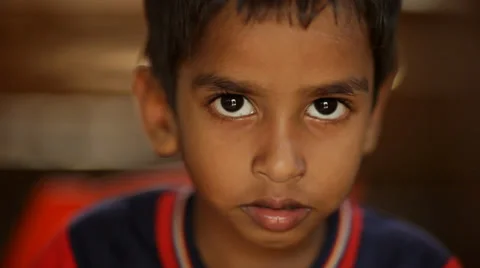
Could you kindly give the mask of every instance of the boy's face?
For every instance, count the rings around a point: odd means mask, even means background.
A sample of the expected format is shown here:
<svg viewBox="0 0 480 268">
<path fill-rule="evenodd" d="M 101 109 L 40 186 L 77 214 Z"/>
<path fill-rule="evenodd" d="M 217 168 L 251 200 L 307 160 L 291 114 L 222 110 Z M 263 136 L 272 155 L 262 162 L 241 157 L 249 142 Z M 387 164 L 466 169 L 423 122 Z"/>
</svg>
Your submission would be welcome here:
<svg viewBox="0 0 480 268">
<path fill-rule="evenodd" d="M 339 12 L 337 24 L 332 10 L 328 8 L 306 30 L 286 22 L 277 22 L 274 18 L 260 23 L 245 24 L 242 17 L 229 10 L 224 11 L 212 21 L 194 57 L 181 66 L 178 77 L 176 116 L 167 111 L 165 100 L 154 85 L 145 82 L 148 77 L 139 75 L 137 81 L 138 93 L 147 129 L 159 154 L 174 153 L 178 147 L 201 198 L 246 238 L 259 244 L 271 247 L 284 247 L 298 243 L 313 233 L 329 214 L 336 210 L 350 191 L 363 155 L 374 147 L 381 113 L 387 89 L 382 89 L 377 104 L 373 110 L 373 62 L 366 28 L 353 17 L 348 17 Z"/>
</svg>

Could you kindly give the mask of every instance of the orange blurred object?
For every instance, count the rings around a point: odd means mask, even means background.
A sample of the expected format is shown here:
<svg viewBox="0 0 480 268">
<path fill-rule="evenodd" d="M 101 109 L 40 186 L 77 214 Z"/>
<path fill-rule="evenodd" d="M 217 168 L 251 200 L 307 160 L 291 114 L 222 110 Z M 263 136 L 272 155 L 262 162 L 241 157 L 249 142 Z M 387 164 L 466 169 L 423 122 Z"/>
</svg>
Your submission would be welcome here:
<svg viewBox="0 0 480 268">
<path fill-rule="evenodd" d="M 9 250 L 4 267 L 9 268 L 29 268 L 32 262 L 55 235 L 63 228 L 81 211 L 102 200 L 139 191 L 170 185 L 175 186 L 189 185 L 190 183 L 184 169 L 170 169 L 154 172 L 140 172 L 133 174 L 123 174 L 113 179 L 107 178 L 100 180 L 90 180 L 83 177 L 70 177 L 49 178 L 44 180 L 36 187 L 18 226 Z"/>
<path fill-rule="evenodd" d="M 190 182 L 185 170 L 181 168 L 174 168 L 165 170 L 152 172 L 141 172 L 129 174 L 123 174 L 115 177 L 98 180 L 90 180 L 83 177 L 62 177 L 45 179 L 35 190 L 24 213 L 10 247 L 10 249 L 4 268 L 29 268 L 34 260 L 54 236 L 63 228 L 81 211 L 102 200 L 109 198 L 158 187 L 173 186 L 189 186 Z M 356 186 L 352 194 L 352 200 L 357 201 L 361 198 L 362 188 Z"/>
</svg>

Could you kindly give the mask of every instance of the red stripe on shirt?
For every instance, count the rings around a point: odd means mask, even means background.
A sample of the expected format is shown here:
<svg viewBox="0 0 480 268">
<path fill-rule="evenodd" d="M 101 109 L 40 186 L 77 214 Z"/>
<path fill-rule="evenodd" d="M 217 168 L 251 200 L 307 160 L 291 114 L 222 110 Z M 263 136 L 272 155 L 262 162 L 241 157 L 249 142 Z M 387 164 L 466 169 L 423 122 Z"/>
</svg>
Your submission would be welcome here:
<svg viewBox="0 0 480 268">
<path fill-rule="evenodd" d="M 77 267 L 70 244 L 67 231 L 64 231 L 55 237 L 51 243 L 41 255 L 39 259 L 35 262 L 32 268 L 75 268 Z"/>
<path fill-rule="evenodd" d="M 448 262 L 442 267 L 444 268 L 461 268 L 463 267 L 460 263 L 457 258 L 453 257 L 451 258 L 450 258 Z"/>
<path fill-rule="evenodd" d="M 163 267 L 168 268 L 179 268 L 175 252 L 173 237 L 172 238 L 173 231 L 172 227 L 173 220 L 173 216 L 175 201 L 175 193 L 162 193 L 159 198 L 157 202 L 156 221 L 156 239 L 158 247 L 158 255 Z"/>
<path fill-rule="evenodd" d="M 348 242 L 347 247 L 345 251 L 344 256 L 342 259 L 339 268 L 349 268 L 354 267 L 356 262 L 357 256 L 359 250 L 361 237 L 363 226 L 363 214 L 361 209 L 356 205 L 352 203 L 352 209 L 353 211 L 350 238 Z"/>
</svg>

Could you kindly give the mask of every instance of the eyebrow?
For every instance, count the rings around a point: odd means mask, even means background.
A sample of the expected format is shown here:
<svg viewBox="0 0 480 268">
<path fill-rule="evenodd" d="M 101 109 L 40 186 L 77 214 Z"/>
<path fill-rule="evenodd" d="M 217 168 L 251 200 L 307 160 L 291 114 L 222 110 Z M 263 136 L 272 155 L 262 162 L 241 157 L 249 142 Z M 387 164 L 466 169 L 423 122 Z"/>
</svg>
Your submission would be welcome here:
<svg viewBox="0 0 480 268">
<path fill-rule="evenodd" d="M 225 91 L 229 93 L 243 95 L 250 95 L 255 94 L 258 90 L 263 91 L 261 87 L 252 83 L 242 81 L 238 81 L 225 77 L 220 76 L 213 74 L 203 74 L 198 76 L 193 80 L 192 85 L 193 88 L 208 88 Z M 354 95 L 357 93 L 368 93 L 369 89 L 369 83 L 367 78 L 362 77 L 360 78 L 350 78 L 339 81 L 335 81 L 331 83 L 314 86 L 303 87 L 302 91 L 307 92 L 313 95 L 332 95 L 337 94 L 350 95 Z"/>
<path fill-rule="evenodd" d="M 332 83 L 315 86 L 310 86 L 304 89 L 308 92 L 315 95 L 332 95 L 337 94 L 350 95 L 354 95 L 357 93 L 369 93 L 369 83 L 367 78 L 362 77 L 360 78 L 349 78 L 345 80 L 337 81 L 332 82 Z"/>
<path fill-rule="evenodd" d="M 255 90 L 259 88 L 259 86 L 246 82 L 238 81 L 225 77 L 220 76 L 213 74 L 203 74 L 198 76 L 194 79 L 192 84 L 193 88 L 210 88 L 225 91 L 234 94 L 245 95 L 249 94 L 253 94 Z"/>
</svg>

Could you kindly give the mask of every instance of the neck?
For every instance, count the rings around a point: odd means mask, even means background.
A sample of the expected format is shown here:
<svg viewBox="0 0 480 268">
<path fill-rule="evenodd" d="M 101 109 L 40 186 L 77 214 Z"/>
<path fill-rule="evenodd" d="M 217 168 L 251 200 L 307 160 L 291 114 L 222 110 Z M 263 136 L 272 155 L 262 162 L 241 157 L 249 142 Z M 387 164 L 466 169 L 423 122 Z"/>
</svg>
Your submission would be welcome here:
<svg viewBox="0 0 480 268">
<path fill-rule="evenodd" d="M 194 203 L 194 224 L 195 242 L 201 256 L 202 260 L 207 267 L 247 267 L 251 268 L 260 267 L 309 267 L 314 261 L 321 249 L 324 239 L 326 231 L 326 226 L 322 225 L 313 235 L 309 235 L 306 240 L 294 246 L 284 249 L 271 249 L 262 247 L 250 242 L 245 239 L 220 215 L 206 202 L 197 196 Z"/>
</svg>

